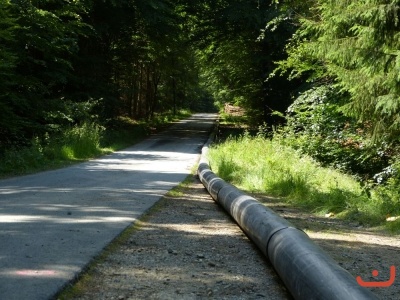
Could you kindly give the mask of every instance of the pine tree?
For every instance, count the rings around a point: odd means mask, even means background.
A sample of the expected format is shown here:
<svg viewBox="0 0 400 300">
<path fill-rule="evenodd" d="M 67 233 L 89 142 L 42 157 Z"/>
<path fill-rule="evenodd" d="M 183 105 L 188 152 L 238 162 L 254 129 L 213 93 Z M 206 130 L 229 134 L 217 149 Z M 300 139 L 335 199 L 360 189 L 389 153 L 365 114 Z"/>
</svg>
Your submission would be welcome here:
<svg viewBox="0 0 400 300">
<path fill-rule="evenodd" d="M 343 107 L 344 112 L 372 125 L 374 136 L 379 139 L 390 136 L 396 137 L 400 131 L 400 27 L 399 19 L 400 0 L 364 0 L 360 1 L 338 0 L 317 0 L 309 11 L 304 11 L 304 15 L 299 18 L 300 27 L 294 36 L 289 51 L 289 58 L 280 65 L 282 69 L 293 68 L 293 74 L 312 72 L 311 80 L 330 80 L 336 83 L 342 91 L 350 93 L 350 102 Z"/>
</svg>

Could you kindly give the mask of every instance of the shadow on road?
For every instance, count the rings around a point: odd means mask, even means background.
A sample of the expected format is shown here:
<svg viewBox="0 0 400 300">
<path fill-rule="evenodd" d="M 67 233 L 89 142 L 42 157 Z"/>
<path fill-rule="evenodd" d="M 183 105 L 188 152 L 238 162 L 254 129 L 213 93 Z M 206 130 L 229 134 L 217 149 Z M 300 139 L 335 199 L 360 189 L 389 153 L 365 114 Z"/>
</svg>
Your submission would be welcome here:
<svg viewBox="0 0 400 300">
<path fill-rule="evenodd" d="M 180 196 L 166 196 L 139 223 L 139 228 L 129 228 L 117 245 L 113 247 L 104 259 L 93 265 L 89 272 L 90 280 L 78 283 L 81 293 L 64 299 L 119 299 L 274 299 L 291 299 L 271 265 L 234 222 L 212 199 L 199 181 L 192 176 L 190 186 L 177 191 Z"/>
</svg>

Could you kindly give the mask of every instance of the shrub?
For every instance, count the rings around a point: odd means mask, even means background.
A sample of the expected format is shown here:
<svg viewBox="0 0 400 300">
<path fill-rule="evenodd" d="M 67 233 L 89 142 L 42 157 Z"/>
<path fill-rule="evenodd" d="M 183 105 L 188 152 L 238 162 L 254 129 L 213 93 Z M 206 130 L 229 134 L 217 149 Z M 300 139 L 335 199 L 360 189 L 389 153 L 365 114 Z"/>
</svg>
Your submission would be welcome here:
<svg viewBox="0 0 400 300">
<path fill-rule="evenodd" d="M 45 161 L 45 156 L 41 145 L 38 138 L 34 138 L 31 143 L 31 145 L 27 147 L 13 148 L 4 151 L 1 155 L 0 174 L 19 174 L 24 172 L 27 170 L 37 168 Z"/>
<path fill-rule="evenodd" d="M 80 126 L 76 125 L 64 131 L 63 136 L 63 144 L 61 148 L 63 155 L 68 156 L 65 158 L 71 158 L 71 156 L 79 159 L 92 157 L 101 153 L 100 144 L 101 134 L 104 128 L 95 123 L 85 122 Z"/>
<path fill-rule="evenodd" d="M 358 175 L 361 180 L 367 180 L 372 179 L 375 174 L 380 172 L 388 165 L 389 157 L 389 148 L 387 144 L 383 142 L 377 144 L 372 141 L 369 134 L 369 128 L 368 123 L 359 123 L 354 119 L 344 116 L 341 112 L 341 104 L 346 96 L 341 94 L 336 88 L 329 86 L 319 86 L 311 89 L 300 95 L 289 108 L 287 112 L 287 124 L 280 133 L 283 134 L 285 143 L 296 149 L 315 158 L 324 165 L 329 166 Z"/>
</svg>

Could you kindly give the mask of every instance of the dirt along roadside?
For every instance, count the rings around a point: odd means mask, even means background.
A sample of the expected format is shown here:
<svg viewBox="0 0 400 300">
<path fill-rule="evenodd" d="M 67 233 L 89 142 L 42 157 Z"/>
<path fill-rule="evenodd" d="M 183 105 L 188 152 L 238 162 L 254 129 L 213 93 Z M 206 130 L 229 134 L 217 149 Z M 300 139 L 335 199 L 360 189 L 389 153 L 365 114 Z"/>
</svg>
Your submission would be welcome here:
<svg viewBox="0 0 400 300">
<path fill-rule="evenodd" d="M 318 245 L 342 267 L 348 271 L 355 277 L 360 276 L 364 282 L 376 283 L 389 281 L 390 276 L 390 267 L 395 266 L 397 277 L 392 285 L 388 287 L 372 287 L 368 288 L 381 299 L 400 299 L 400 241 L 398 235 L 392 235 L 382 230 L 366 228 L 357 223 L 337 219 L 329 217 L 321 217 L 305 212 L 300 209 L 291 206 L 283 202 L 279 199 L 268 197 L 264 195 L 251 195 L 302 230 Z M 378 276 L 375 277 L 371 274 L 374 270 L 378 271 Z"/>
<path fill-rule="evenodd" d="M 75 293 L 64 293 L 57 299 L 247 299 L 292 299 L 268 261 L 248 239 L 230 217 L 214 202 L 196 176 L 191 175 L 182 186 L 160 200 L 153 208 L 111 245 L 74 287 Z M 357 225 L 329 218 L 320 218 L 288 206 L 276 199 L 258 195 L 252 195 L 303 230 L 343 267 L 355 276 L 360 275 L 366 281 L 386 281 L 389 276 L 389 267 L 400 262 L 400 243 L 396 237 L 380 232 L 369 231 Z M 400 279 L 388 288 L 372 288 L 373 292 L 383 299 L 400 299 Z M 371 272 L 375 269 L 379 271 L 378 278 L 372 278 Z"/>
<path fill-rule="evenodd" d="M 292 299 L 272 267 L 258 249 L 249 240 L 229 216 L 214 202 L 196 176 L 190 175 L 185 184 L 163 198 L 145 215 L 137 223 L 126 230 L 124 234 L 106 250 L 102 256 L 74 286 L 75 294 L 69 293 L 61 294 L 58 299 L 209 299 Z"/>
</svg>

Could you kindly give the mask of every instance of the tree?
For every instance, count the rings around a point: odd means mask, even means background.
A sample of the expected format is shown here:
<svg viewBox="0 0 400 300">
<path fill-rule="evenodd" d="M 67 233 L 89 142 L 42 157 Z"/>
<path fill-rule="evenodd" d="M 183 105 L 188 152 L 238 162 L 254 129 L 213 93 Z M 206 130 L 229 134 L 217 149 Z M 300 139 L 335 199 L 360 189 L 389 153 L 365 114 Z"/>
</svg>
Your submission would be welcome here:
<svg viewBox="0 0 400 300">
<path fill-rule="evenodd" d="M 276 121 L 272 115 L 275 110 L 283 112 L 290 105 L 292 92 L 297 88 L 299 82 L 289 82 L 283 77 L 268 78 L 275 67 L 274 62 L 285 57 L 284 47 L 293 30 L 291 24 L 285 23 L 270 30 L 260 38 L 260 29 L 275 18 L 278 11 L 276 6 L 270 1 L 249 1 L 237 0 L 235 1 L 208 1 L 189 7 L 189 11 L 193 10 L 197 17 L 197 25 L 194 30 L 194 39 L 200 50 L 199 54 L 203 69 L 203 78 L 209 88 L 220 105 L 226 102 L 234 103 L 245 107 L 257 122 L 266 122 L 271 124 Z"/>
<path fill-rule="evenodd" d="M 135 118 L 152 118 L 155 113 L 182 108 L 201 108 L 214 95 L 219 103 L 235 102 L 248 108 L 251 115 L 271 120 L 270 112 L 274 110 L 284 110 L 289 104 L 292 87 L 288 88 L 285 80 L 278 77 L 266 81 L 274 67 L 273 61 L 280 59 L 285 55 L 283 47 L 292 29 L 286 25 L 270 31 L 264 39 L 258 39 L 261 27 L 274 18 L 276 7 L 269 1 L 220 0 L 216 1 L 128 0 L 119 1 L 111 0 L 42 0 L 38 1 L 14 0 L 3 4 L 1 25 L 8 32 L 3 34 L 6 47 L 1 50 L 0 57 L 7 57 L 8 65 L 2 65 L 3 74 L 2 89 L 13 96 L 3 101 L 4 112 L 18 120 L 19 134 L 27 141 L 37 135 L 62 131 L 65 126 L 84 123 L 86 119 L 94 120 L 97 115 L 103 124 L 120 115 Z M 5 121 L 5 127 L 11 129 L 11 122 Z M 11 30 L 11 23 L 18 25 Z"/>
<path fill-rule="evenodd" d="M 341 90 L 350 93 L 350 100 L 342 109 L 347 115 L 356 117 L 362 122 L 366 122 L 372 125 L 374 136 L 379 139 L 396 139 L 400 129 L 400 76 L 399 1 L 392 0 L 368 0 L 358 1 L 336 0 L 315 0 L 309 14 L 299 17 L 300 27 L 293 37 L 291 45 L 288 49 L 289 58 L 280 65 L 282 69 L 293 69 L 293 75 L 304 73 L 312 74 L 310 78 L 315 81 L 324 81 L 328 80 L 335 83 Z"/>
<path fill-rule="evenodd" d="M 12 139 L 19 135 L 18 134 L 21 126 L 21 119 L 16 114 L 18 107 L 16 96 L 13 91 L 13 84 L 16 78 L 14 72 L 17 59 L 16 55 L 13 52 L 16 40 L 15 32 L 18 28 L 16 19 L 10 12 L 11 5 L 9 1 L 0 1 L 0 43 L 3 47 L 0 47 L 0 145 L 6 143 L 10 143 Z"/>
<path fill-rule="evenodd" d="M 29 142 L 32 137 L 54 129 L 61 121 L 68 122 L 69 117 L 65 115 L 65 88 L 73 76 L 73 70 L 71 62 L 72 57 L 78 53 L 78 41 L 82 25 L 80 14 L 82 8 L 79 1 L 38 1 L 34 2 L 23 0 L 15 0 L 10 7 L 11 14 L 16 17 L 18 28 L 15 32 L 15 42 L 13 46 L 13 52 L 16 58 L 14 72 L 14 89 L 13 102 L 19 106 L 14 109 L 14 113 L 22 120 L 19 137 Z"/>
</svg>

